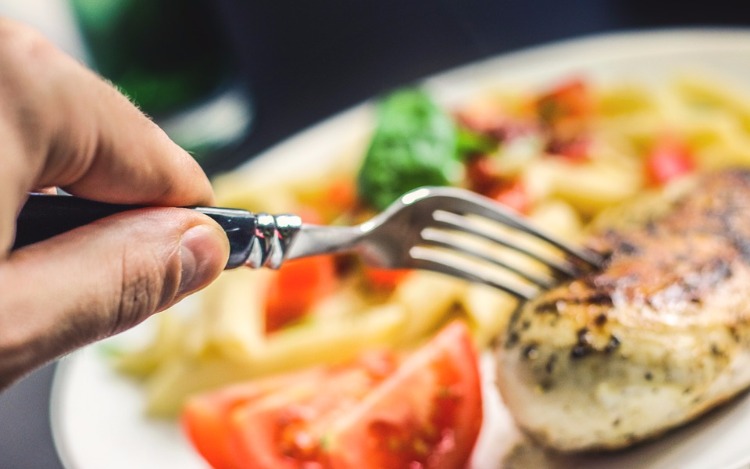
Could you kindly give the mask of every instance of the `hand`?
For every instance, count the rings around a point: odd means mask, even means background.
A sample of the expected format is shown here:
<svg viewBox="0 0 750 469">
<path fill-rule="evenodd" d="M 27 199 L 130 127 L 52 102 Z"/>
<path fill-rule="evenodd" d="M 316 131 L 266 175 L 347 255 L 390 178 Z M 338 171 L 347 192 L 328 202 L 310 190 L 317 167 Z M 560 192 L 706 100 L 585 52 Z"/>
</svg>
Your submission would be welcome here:
<svg viewBox="0 0 750 469">
<path fill-rule="evenodd" d="M 229 254 L 226 236 L 212 220 L 190 210 L 174 208 L 152 208 L 116 215 L 11 253 L 16 216 L 29 191 L 59 187 L 77 196 L 106 202 L 166 206 L 209 205 L 213 199 L 211 185 L 195 161 L 114 88 L 26 27 L 0 18 L 0 390 L 34 368 L 73 349 L 127 329 L 210 283 L 222 270 Z"/>
</svg>

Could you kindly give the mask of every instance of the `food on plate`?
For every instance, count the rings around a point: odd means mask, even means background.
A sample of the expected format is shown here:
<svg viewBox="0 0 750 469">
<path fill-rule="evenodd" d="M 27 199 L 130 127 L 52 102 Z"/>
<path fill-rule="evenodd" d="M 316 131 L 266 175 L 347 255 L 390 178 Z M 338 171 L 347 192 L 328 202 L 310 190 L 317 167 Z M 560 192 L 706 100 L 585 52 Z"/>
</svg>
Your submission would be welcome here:
<svg viewBox="0 0 750 469">
<path fill-rule="evenodd" d="M 211 466 L 218 469 L 276 469 L 306 467 L 341 469 L 352 468 L 420 467 L 438 469 L 464 467 L 468 461 L 482 423 L 482 402 L 476 350 L 465 324 L 456 322 L 448 325 L 433 339 L 409 354 L 397 354 L 391 350 L 368 351 L 347 364 L 323 366 L 232 386 L 192 397 L 184 409 L 183 424 L 193 444 Z"/>
<path fill-rule="evenodd" d="M 273 213 L 293 212 L 320 223 L 348 225 L 368 219 L 401 193 L 420 185 L 449 184 L 471 189 L 513 209 L 552 234 L 578 244 L 593 231 L 616 225 L 638 225 L 638 200 L 659 201 L 704 171 L 750 164 L 750 100 L 723 81 L 691 75 L 660 83 L 600 82 L 588 77 L 576 77 L 539 87 L 482 89 L 459 104 L 439 101 L 426 90 L 407 89 L 388 95 L 373 107 L 367 127 L 354 139 L 341 135 L 341 156 L 308 153 L 308 148 L 295 147 L 297 170 L 274 175 L 263 161 L 214 179 L 219 205 Z M 505 331 L 518 304 L 515 298 L 487 287 L 424 271 L 386 271 L 369 268 L 353 255 L 339 255 L 289 263 L 278 271 L 241 269 L 226 272 L 206 290 L 151 320 L 155 336 L 141 347 L 120 350 L 114 366 L 142 381 L 146 411 L 151 416 L 174 418 L 181 414 L 186 400 L 209 391 L 221 394 L 221 388 L 239 382 L 256 392 L 255 383 L 273 383 L 277 377 L 312 369 L 343 366 L 374 349 L 406 355 L 457 318 L 465 322 L 478 349 L 485 351 L 509 337 Z M 590 447 L 613 446 L 602 433 Z M 628 396 L 614 403 L 632 402 Z"/>
<path fill-rule="evenodd" d="M 390 95 L 378 105 L 378 124 L 358 175 L 359 196 L 376 209 L 383 210 L 409 190 L 422 185 L 449 185 L 459 183 L 461 175 L 460 149 L 457 145 L 457 127 L 447 112 L 439 107 L 426 93 L 418 90 L 401 90 Z"/>
<path fill-rule="evenodd" d="M 523 306 L 511 319 L 505 340 L 497 350 L 499 380 L 503 400 L 521 427 L 547 446 L 564 451 L 621 448 L 656 435 L 692 419 L 750 386 L 750 303 L 747 290 L 750 283 L 750 171 L 734 169 L 707 174 L 680 188 L 682 193 L 663 214 L 628 229 L 606 230 L 593 236 L 587 244 L 608 257 L 604 268 L 555 288 Z"/>
</svg>

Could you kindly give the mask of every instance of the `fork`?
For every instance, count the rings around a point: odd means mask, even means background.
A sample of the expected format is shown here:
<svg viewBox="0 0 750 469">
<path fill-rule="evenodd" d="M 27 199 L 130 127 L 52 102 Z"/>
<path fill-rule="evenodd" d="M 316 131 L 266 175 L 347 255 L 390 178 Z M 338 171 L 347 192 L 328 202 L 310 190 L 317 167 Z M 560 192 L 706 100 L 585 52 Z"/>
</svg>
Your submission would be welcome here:
<svg viewBox="0 0 750 469">
<path fill-rule="evenodd" d="M 594 251 L 574 246 L 542 231 L 500 204 L 468 190 L 450 187 L 422 187 L 406 193 L 384 211 L 362 224 L 351 226 L 323 226 L 302 223 L 300 217 L 292 214 L 271 215 L 230 208 L 189 207 L 213 218 L 225 231 L 230 243 L 230 254 L 226 269 L 243 266 L 278 269 L 286 260 L 326 253 L 356 252 L 367 265 L 391 269 L 417 269 L 437 272 L 473 282 L 492 286 L 524 300 L 530 299 L 559 281 L 602 266 L 602 256 Z M 31 194 L 18 217 L 14 250 L 37 242 L 113 214 L 143 207 L 102 203 L 65 195 Z"/>
</svg>

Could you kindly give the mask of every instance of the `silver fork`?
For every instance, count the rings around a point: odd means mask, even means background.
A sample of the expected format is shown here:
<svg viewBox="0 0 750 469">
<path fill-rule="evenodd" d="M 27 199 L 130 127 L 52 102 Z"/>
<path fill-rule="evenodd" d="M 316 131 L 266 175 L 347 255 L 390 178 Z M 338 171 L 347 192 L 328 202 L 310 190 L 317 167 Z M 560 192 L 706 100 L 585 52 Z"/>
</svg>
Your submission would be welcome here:
<svg viewBox="0 0 750 469">
<path fill-rule="evenodd" d="M 502 205 L 468 190 L 449 187 L 423 187 L 405 194 L 382 213 L 360 225 L 345 227 L 302 225 L 286 250 L 285 260 L 316 254 L 356 251 L 368 265 L 394 269 L 417 269 L 433 271 L 492 286 L 525 300 L 532 298 L 542 289 L 548 289 L 562 278 L 576 276 L 589 269 L 598 268 L 602 263 L 602 256 L 593 251 L 573 246 L 540 230 Z M 467 235 L 487 243 L 489 248 L 494 244 L 508 248 L 545 266 L 551 275 L 544 275 L 511 263 L 501 255 L 468 242 L 470 238 L 459 234 Z M 479 261 L 507 271 L 522 280 L 517 282 L 507 277 L 498 277 L 492 269 L 483 269 L 473 261 Z M 542 249 L 534 249 L 517 236 L 521 233 L 552 249 L 557 253 Z M 508 233 L 492 229 L 485 221 L 490 221 L 512 229 Z"/>
<path fill-rule="evenodd" d="M 213 218 L 223 227 L 229 239 L 231 251 L 227 269 L 241 266 L 279 268 L 285 260 L 326 253 L 357 252 L 368 265 L 392 269 L 418 269 L 438 272 L 473 282 L 489 285 L 526 300 L 551 287 L 562 278 L 573 277 L 602 265 L 602 257 L 596 252 L 576 247 L 536 228 L 510 210 L 491 200 L 470 191 L 451 187 L 423 187 L 405 194 L 382 213 L 357 226 L 324 226 L 304 224 L 297 215 L 255 214 L 244 210 L 208 207 L 190 207 Z M 40 241 L 114 213 L 144 207 L 107 204 L 68 196 L 42 195 L 31 195 L 19 215 L 14 249 Z"/>
</svg>

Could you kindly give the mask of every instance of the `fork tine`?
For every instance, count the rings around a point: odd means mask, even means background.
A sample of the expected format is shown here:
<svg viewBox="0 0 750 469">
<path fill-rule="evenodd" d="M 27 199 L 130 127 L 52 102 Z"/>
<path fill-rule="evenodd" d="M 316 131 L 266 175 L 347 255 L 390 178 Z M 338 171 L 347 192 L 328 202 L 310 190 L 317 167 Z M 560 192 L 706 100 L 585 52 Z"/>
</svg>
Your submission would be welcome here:
<svg viewBox="0 0 750 469">
<path fill-rule="evenodd" d="M 435 247 L 444 248 L 470 256 L 479 260 L 488 262 L 496 266 L 504 268 L 513 273 L 545 289 L 553 287 L 553 279 L 547 278 L 530 273 L 498 258 L 493 256 L 488 256 L 486 252 L 482 252 L 480 249 L 470 246 L 448 233 L 432 229 L 425 229 L 422 233 L 423 245 L 430 247 Z"/>
<path fill-rule="evenodd" d="M 522 218 L 500 204 L 494 202 L 480 195 L 462 189 L 447 187 L 438 187 L 432 192 L 436 195 L 445 196 L 455 201 L 460 201 L 462 214 L 476 214 L 512 227 L 531 235 L 548 243 L 570 256 L 595 267 L 601 266 L 603 259 L 599 254 L 589 250 L 578 248 L 554 238 L 534 227 Z"/>
<path fill-rule="evenodd" d="M 425 248 L 421 248 L 418 246 L 412 248 L 409 252 L 413 268 L 432 271 L 449 275 L 473 282 L 485 284 L 502 290 L 522 300 L 528 301 L 533 298 L 539 293 L 538 289 L 520 282 L 507 283 L 499 279 L 491 277 L 480 269 L 472 269 L 470 272 L 471 267 L 467 265 L 463 265 L 455 258 L 433 249 Z"/>
<path fill-rule="evenodd" d="M 442 210 L 437 210 L 433 213 L 433 217 L 436 223 L 433 226 L 469 233 L 479 237 L 507 247 L 524 254 L 546 265 L 552 269 L 558 272 L 571 277 L 576 276 L 578 272 L 576 266 L 571 263 L 534 251 L 510 239 L 471 223 L 465 216 L 452 213 Z"/>
</svg>

